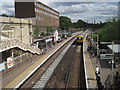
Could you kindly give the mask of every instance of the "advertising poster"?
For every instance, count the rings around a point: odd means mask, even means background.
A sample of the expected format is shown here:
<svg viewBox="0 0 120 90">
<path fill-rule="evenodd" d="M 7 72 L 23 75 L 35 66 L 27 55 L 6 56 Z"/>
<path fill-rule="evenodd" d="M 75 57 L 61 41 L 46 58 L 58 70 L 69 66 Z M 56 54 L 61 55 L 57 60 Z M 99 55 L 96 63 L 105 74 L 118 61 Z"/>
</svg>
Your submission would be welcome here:
<svg viewBox="0 0 120 90">
<path fill-rule="evenodd" d="M 5 70 L 5 66 L 3 62 L 1 63 L 0 64 L 0 72 Z"/>
<path fill-rule="evenodd" d="M 58 41 L 58 31 L 56 30 L 54 34 L 54 41 Z"/>
<path fill-rule="evenodd" d="M 8 57 L 10 58 L 7 58 L 7 65 L 8 69 L 12 67 L 13 67 L 13 62 L 12 58 Z"/>
</svg>

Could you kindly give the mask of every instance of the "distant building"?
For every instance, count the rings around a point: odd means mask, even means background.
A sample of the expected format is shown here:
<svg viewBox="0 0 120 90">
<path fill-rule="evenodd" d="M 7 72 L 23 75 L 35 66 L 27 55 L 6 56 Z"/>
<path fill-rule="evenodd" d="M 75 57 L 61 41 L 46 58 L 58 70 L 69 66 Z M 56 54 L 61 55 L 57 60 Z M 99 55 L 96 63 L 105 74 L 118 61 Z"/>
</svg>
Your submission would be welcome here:
<svg viewBox="0 0 120 90">
<path fill-rule="evenodd" d="M 33 2 L 17 2 L 17 0 L 16 0 L 15 5 L 15 16 L 18 18 L 32 18 L 33 25 L 39 27 L 41 32 L 46 32 L 47 25 L 48 26 L 49 26 L 53 29 L 58 29 L 59 25 L 59 12 L 53 9 L 42 3 L 37 1 Z"/>
</svg>

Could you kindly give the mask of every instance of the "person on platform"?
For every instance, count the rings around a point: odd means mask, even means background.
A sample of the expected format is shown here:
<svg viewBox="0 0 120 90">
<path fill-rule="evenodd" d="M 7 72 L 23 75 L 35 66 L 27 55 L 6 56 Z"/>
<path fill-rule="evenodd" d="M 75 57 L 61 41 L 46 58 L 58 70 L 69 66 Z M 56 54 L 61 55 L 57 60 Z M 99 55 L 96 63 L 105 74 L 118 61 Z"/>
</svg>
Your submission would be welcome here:
<svg viewBox="0 0 120 90">
<path fill-rule="evenodd" d="M 96 78 L 100 73 L 100 69 L 97 65 L 95 70 Z"/>
</svg>

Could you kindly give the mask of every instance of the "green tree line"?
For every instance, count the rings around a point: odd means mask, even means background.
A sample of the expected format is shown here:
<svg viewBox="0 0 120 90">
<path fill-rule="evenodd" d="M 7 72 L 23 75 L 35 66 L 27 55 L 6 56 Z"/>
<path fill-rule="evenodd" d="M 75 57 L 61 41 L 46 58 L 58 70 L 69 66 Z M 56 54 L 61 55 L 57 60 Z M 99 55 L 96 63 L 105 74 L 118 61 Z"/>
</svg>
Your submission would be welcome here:
<svg viewBox="0 0 120 90">
<path fill-rule="evenodd" d="M 74 22 L 71 21 L 71 19 L 65 16 L 60 16 L 59 20 L 60 26 L 61 31 L 62 30 L 66 29 L 66 30 L 70 28 L 90 28 L 97 29 L 102 27 L 106 24 L 101 22 L 99 23 L 95 23 L 97 24 L 93 23 L 88 23 L 80 19 L 78 21 Z"/>
<path fill-rule="evenodd" d="M 120 19 L 119 19 L 116 17 L 109 18 L 106 22 L 102 23 L 103 22 L 97 23 L 88 23 L 80 19 L 76 22 L 72 23 L 70 18 L 63 16 L 61 16 L 60 19 L 60 28 L 62 29 L 77 28 L 91 28 L 96 31 L 93 31 L 98 34 L 99 34 L 99 37 L 100 41 L 120 41 Z"/>
<path fill-rule="evenodd" d="M 105 25 L 105 27 L 98 30 L 97 33 L 99 34 L 100 40 L 101 41 L 120 41 L 120 25 L 119 27 L 120 23 L 120 19 L 119 19 L 115 17 L 114 17 L 108 21 Z"/>
</svg>

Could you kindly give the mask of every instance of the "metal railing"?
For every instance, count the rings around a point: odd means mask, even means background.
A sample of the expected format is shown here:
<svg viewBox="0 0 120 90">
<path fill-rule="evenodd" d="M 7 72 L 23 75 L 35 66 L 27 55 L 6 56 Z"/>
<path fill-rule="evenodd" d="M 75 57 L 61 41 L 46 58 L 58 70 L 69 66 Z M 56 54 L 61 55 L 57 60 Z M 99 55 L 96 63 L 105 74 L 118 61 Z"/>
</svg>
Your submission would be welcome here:
<svg viewBox="0 0 120 90">
<path fill-rule="evenodd" d="M 0 43 L 0 52 L 13 48 L 17 47 L 25 51 L 28 51 L 34 54 L 41 54 L 41 53 L 40 49 L 35 46 L 31 46 L 28 44 L 24 43 L 21 41 L 17 39 L 13 39 L 9 40 L 3 41 Z"/>
</svg>

